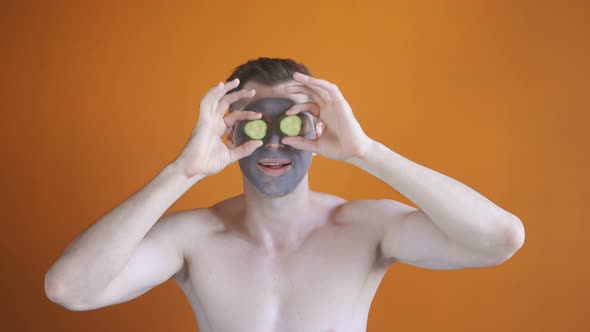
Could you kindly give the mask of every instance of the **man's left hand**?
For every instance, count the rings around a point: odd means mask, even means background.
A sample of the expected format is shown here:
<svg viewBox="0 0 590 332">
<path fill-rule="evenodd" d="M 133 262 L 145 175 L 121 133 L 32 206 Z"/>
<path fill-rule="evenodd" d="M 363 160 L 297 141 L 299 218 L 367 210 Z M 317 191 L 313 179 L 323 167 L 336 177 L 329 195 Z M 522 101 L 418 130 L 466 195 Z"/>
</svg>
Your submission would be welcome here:
<svg viewBox="0 0 590 332">
<path fill-rule="evenodd" d="M 295 107 L 287 111 L 286 115 L 293 115 L 305 110 L 318 118 L 325 127 L 319 138 L 311 139 L 300 137 L 284 137 L 281 142 L 297 149 L 312 151 L 334 160 L 349 161 L 356 158 L 362 158 L 371 146 L 372 141 L 364 132 L 355 117 L 350 106 L 336 85 L 328 81 L 312 77 L 299 73 L 295 73 L 292 79 L 302 84 L 286 86 L 285 91 L 295 94 L 304 94 L 310 96 L 317 106 L 313 107 Z"/>
</svg>

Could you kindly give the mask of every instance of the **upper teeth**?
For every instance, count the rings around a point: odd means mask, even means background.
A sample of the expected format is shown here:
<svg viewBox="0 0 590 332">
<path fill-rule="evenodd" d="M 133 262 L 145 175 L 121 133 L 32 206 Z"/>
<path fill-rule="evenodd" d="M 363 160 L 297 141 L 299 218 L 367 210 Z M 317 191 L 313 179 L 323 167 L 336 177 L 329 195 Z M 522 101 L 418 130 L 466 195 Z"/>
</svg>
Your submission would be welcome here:
<svg viewBox="0 0 590 332">
<path fill-rule="evenodd" d="M 282 163 L 262 163 L 262 165 L 269 166 L 279 166 L 284 164 Z"/>
</svg>

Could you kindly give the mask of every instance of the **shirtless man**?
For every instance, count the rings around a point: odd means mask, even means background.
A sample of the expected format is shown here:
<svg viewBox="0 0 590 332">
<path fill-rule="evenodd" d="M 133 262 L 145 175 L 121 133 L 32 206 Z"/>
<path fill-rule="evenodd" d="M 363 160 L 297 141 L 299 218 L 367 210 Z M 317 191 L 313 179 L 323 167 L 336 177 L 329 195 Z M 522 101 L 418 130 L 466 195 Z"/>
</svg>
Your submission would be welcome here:
<svg viewBox="0 0 590 332">
<path fill-rule="evenodd" d="M 72 311 L 90 310 L 131 300 L 172 277 L 184 291 L 193 309 L 201 332 L 365 332 L 370 304 L 384 273 L 395 262 L 430 269 L 456 269 L 494 266 L 506 261 L 524 244 L 524 228 L 519 219 L 462 183 L 408 160 L 365 134 L 337 86 L 325 80 L 313 78 L 306 67 L 289 59 L 260 58 L 238 67 L 226 82 L 213 87 L 201 100 L 199 119 L 186 146 L 176 160 L 165 167 L 151 182 L 78 235 L 46 274 L 45 287 L 48 299 Z M 307 174 L 313 153 L 352 164 L 377 177 L 414 202 L 419 209 L 389 199 L 348 201 L 332 195 L 310 191 Z M 212 176 L 238 159 L 243 175 L 244 194 L 206 208 L 174 212 L 163 217 L 167 209 L 192 186 L 207 176 Z M 301 135 L 287 138 L 279 129 L 280 119 L 295 113 L 304 121 Z M 251 140 L 244 132 L 244 122 L 262 118 L 269 126 L 263 140 Z M 221 140 L 225 132 L 228 147 Z"/>
</svg>

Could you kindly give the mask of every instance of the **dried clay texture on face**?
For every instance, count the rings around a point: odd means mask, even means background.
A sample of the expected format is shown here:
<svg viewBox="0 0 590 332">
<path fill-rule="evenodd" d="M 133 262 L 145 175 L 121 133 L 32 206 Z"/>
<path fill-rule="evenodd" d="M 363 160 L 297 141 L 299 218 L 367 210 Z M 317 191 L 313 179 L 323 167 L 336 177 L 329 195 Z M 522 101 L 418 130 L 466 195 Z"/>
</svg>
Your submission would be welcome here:
<svg viewBox="0 0 590 332">
<path fill-rule="evenodd" d="M 276 197 L 284 196 L 293 191 L 305 176 L 311 163 L 312 152 L 300 150 L 281 143 L 281 139 L 286 136 L 280 129 L 281 120 L 285 117 L 285 112 L 295 104 L 293 100 L 286 98 L 263 98 L 245 105 L 244 110 L 262 113 L 268 127 L 266 134 L 263 139 L 263 146 L 254 151 L 250 156 L 240 159 L 239 164 L 242 172 L 249 182 L 251 182 L 258 191 L 266 195 Z M 279 176 L 269 176 L 260 169 L 258 162 L 266 159 L 273 159 L 288 160 L 291 164 L 290 168 L 283 174 Z M 237 124 L 235 135 L 235 144 L 238 146 L 251 139 L 244 131 L 245 121 Z M 310 139 L 314 139 L 314 130 L 309 130 L 301 136 Z M 310 118 L 304 117 L 308 128 L 313 128 Z"/>
</svg>

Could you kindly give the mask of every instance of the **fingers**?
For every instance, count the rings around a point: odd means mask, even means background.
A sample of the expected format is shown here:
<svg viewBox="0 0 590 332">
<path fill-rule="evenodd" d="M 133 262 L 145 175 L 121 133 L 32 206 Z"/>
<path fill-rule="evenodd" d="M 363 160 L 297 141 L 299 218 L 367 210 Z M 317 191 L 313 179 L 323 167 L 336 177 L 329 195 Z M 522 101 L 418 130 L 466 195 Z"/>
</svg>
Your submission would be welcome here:
<svg viewBox="0 0 590 332">
<path fill-rule="evenodd" d="M 294 80 L 300 83 L 306 87 L 312 90 L 319 95 L 320 95 L 325 102 L 329 102 L 329 101 L 334 98 L 329 94 L 331 93 L 322 87 L 316 85 L 311 82 L 311 77 L 300 73 L 295 73 L 293 76 Z"/>
<path fill-rule="evenodd" d="M 294 80 L 306 85 L 307 86 L 314 87 L 321 90 L 328 92 L 329 98 L 341 97 L 342 95 L 337 85 L 325 80 L 316 78 L 297 72 L 293 76 Z"/>
<path fill-rule="evenodd" d="M 219 101 L 227 92 L 237 87 L 240 83 L 238 78 L 226 83 L 220 82 L 213 91 L 215 91 L 213 93 L 215 101 Z"/>
<path fill-rule="evenodd" d="M 245 98 L 251 98 L 255 95 L 256 91 L 253 89 L 249 89 L 251 90 L 242 90 L 236 91 L 224 96 L 223 97 L 220 101 L 217 107 L 218 107 L 217 111 L 223 114 L 227 109 L 230 105 L 239 100 Z"/>
<path fill-rule="evenodd" d="M 248 156 L 254 152 L 258 148 L 262 146 L 263 144 L 262 140 L 250 140 L 239 146 L 229 150 L 230 154 L 230 164 L 238 160 Z"/>
<path fill-rule="evenodd" d="M 226 116 L 224 117 L 224 121 L 227 127 L 228 128 L 232 127 L 237 121 L 250 120 L 260 119 L 262 116 L 262 114 L 258 112 L 246 111 L 233 111 Z"/>
<path fill-rule="evenodd" d="M 201 100 L 201 105 L 206 106 L 213 107 L 212 111 L 215 109 L 220 99 L 229 91 L 239 85 L 239 79 L 237 78 L 232 81 L 226 83 L 220 82 L 215 86 L 209 90 Z"/>
<path fill-rule="evenodd" d="M 284 144 L 290 145 L 291 146 L 296 149 L 309 151 L 317 153 L 318 151 L 318 141 L 313 139 L 309 139 L 302 137 L 299 136 L 295 137 L 285 137 L 280 141 Z"/>
<path fill-rule="evenodd" d="M 302 94 L 306 95 L 311 96 L 313 100 L 321 105 L 325 104 L 327 100 L 315 90 L 312 88 L 308 86 L 302 85 L 289 85 L 284 88 L 286 92 L 294 94 Z"/>
<path fill-rule="evenodd" d="M 285 114 L 288 115 L 293 115 L 301 113 L 306 111 L 319 118 L 320 114 L 320 107 L 317 103 L 313 102 L 309 102 L 305 103 L 297 104 L 291 107 Z"/>
<path fill-rule="evenodd" d="M 328 81 L 316 78 L 297 72 L 293 74 L 293 79 L 298 82 L 303 84 L 313 90 L 323 98 L 325 102 L 329 102 L 333 100 L 343 100 L 344 98 L 341 92 L 338 87 L 334 84 Z"/>
</svg>

